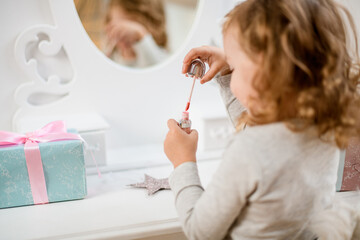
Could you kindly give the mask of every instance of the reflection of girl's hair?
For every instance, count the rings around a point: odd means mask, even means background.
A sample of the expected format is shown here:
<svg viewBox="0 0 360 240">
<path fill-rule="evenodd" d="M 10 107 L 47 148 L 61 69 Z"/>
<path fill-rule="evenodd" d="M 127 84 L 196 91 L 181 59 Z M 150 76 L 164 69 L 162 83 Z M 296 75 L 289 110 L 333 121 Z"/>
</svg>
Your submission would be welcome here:
<svg viewBox="0 0 360 240">
<path fill-rule="evenodd" d="M 91 39 L 96 45 L 97 47 L 101 49 L 103 37 L 103 18 L 106 13 L 107 5 L 105 1 L 101 0 L 96 1 L 92 0 L 74 0 L 74 1 L 78 14 L 85 29 Z"/>
<path fill-rule="evenodd" d="M 136 21 L 143 25 L 150 33 L 153 37 L 156 43 L 160 46 L 166 48 L 167 43 L 166 24 L 165 18 L 164 5 L 162 0 L 111 0 L 109 4 L 109 9 L 114 6 L 118 6 L 124 9 L 125 12 Z M 106 22 L 109 21 L 108 17 L 107 15 Z"/>
<path fill-rule="evenodd" d="M 356 50 L 358 50 L 355 26 L 350 13 L 343 7 L 330 0 L 316 1 L 307 0 L 279 1 L 260 1 L 248 0 L 234 8 L 227 16 L 223 31 L 227 32 L 230 28 L 236 29 L 240 45 L 250 57 L 262 55 L 261 67 L 254 79 L 253 85 L 261 97 L 262 106 L 268 106 L 254 110 L 249 102 L 249 108 L 253 110 L 251 115 L 243 115 L 241 119 L 251 124 L 262 124 L 278 120 L 289 120 L 293 117 L 302 120 L 300 126 L 294 122 L 288 121 L 293 130 L 300 130 L 304 127 L 315 125 L 320 136 L 324 136 L 330 132 L 334 132 L 336 144 L 340 147 L 346 146 L 349 137 L 358 135 L 360 131 L 360 118 L 359 111 L 360 99 L 357 91 L 360 78 L 360 68 L 358 56 L 353 60 L 347 44 L 348 38 L 342 14 L 346 16 L 355 39 Z M 285 108 L 292 97 L 294 101 L 293 108 L 294 113 Z"/>
</svg>

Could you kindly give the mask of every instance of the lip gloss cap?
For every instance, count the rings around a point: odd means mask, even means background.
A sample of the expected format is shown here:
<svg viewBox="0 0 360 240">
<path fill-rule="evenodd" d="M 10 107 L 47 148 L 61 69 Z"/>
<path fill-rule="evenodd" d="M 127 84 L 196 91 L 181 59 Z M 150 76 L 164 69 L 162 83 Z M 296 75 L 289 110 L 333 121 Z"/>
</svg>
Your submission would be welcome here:
<svg viewBox="0 0 360 240">
<path fill-rule="evenodd" d="M 200 59 L 198 58 L 193 60 L 188 68 L 187 72 L 188 76 L 198 78 L 202 78 L 204 76 L 205 72 L 205 67 L 206 69 L 204 62 Z"/>
</svg>

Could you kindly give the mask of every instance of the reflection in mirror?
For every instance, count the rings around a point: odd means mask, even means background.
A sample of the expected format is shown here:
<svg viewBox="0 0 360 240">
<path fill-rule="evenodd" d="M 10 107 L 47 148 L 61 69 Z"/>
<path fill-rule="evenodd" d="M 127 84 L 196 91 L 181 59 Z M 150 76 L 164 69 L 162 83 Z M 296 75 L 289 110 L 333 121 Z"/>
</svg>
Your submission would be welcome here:
<svg viewBox="0 0 360 240">
<path fill-rule="evenodd" d="M 119 64 L 136 68 L 143 68 L 152 66 L 163 61 L 177 50 L 186 38 L 193 23 L 199 0 L 74 0 L 77 11 L 85 29 L 91 39 L 100 50 L 108 57 Z"/>
</svg>

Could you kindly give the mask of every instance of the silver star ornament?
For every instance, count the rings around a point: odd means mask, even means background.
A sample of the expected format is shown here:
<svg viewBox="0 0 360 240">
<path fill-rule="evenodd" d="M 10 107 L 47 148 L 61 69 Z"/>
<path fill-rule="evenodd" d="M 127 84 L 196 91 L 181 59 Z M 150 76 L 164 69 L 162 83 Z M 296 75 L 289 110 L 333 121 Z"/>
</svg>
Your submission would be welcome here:
<svg viewBox="0 0 360 240">
<path fill-rule="evenodd" d="M 162 189 L 171 189 L 168 180 L 168 178 L 161 179 L 157 179 L 145 174 L 145 180 L 144 182 L 136 183 L 128 185 L 129 186 L 139 188 L 146 188 L 148 191 L 148 195 L 151 195 Z"/>
</svg>

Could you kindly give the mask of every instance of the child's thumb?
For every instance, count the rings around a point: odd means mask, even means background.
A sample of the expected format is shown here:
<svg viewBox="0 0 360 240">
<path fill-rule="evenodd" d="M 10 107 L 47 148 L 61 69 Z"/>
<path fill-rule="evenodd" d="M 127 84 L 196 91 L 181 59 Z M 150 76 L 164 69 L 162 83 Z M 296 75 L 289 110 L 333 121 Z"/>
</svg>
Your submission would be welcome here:
<svg viewBox="0 0 360 240">
<path fill-rule="evenodd" d="M 178 126 L 178 122 L 177 121 L 173 119 L 169 119 L 167 122 L 167 123 L 169 130 L 176 129 Z"/>
</svg>

